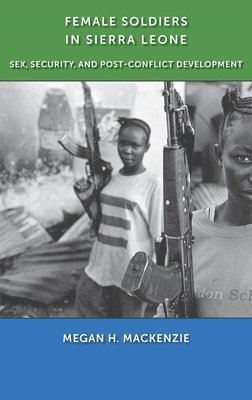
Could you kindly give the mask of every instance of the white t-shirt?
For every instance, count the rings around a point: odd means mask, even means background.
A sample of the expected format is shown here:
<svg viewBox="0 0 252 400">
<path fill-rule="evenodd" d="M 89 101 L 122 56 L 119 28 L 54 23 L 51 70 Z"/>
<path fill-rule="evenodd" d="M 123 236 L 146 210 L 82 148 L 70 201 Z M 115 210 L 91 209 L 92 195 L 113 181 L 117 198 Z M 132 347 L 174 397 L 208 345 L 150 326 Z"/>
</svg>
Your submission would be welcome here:
<svg viewBox="0 0 252 400">
<path fill-rule="evenodd" d="M 118 172 L 112 174 L 112 178 L 101 194 L 101 201 L 102 219 L 99 230 L 98 236 L 94 243 L 86 271 L 87 275 L 97 283 L 103 286 L 107 286 L 114 285 L 120 287 L 125 272 L 129 262 L 133 255 L 138 251 L 144 251 L 152 257 L 154 253 L 154 241 L 156 236 L 160 235 L 161 231 L 163 199 L 162 198 L 162 186 L 156 176 L 145 170 L 143 173 L 129 176 L 122 175 Z"/>
<path fill-rule="evenodd" d="M 199 210 L 193 213 L 192 226 L 192 230 L 194 238 L 193 251 L 193 260 L 194 284 L 198 318 L 252 317 L 252 224 L 241 226 L 226 226 L 218 224 L 214 222 L 214 214 L 215 206 L 205 209 Z M 163 306 L 159 305 L 156 317 L 164 317 Z"/>
<path fill-rule="evenodd" d="M 193 233 L 195 240 L 193 247 L 194 281 L 198 317 L 252 317 L 252 224 L 241 226 L 226 226 L 220 225 L 210 220 L 207 216 L 205 210 L 199 210 L 194 213 L 193 218 Z"/>
</svg>

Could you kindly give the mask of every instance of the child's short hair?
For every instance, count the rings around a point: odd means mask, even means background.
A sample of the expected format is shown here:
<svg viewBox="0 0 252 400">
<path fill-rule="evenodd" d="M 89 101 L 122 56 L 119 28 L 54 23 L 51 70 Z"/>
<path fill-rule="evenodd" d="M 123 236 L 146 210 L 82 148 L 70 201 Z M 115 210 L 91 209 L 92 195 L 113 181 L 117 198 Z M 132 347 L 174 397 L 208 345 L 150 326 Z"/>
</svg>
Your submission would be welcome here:
<svg viewBox="0 0 252 400">
<path fill-rule="evenodd" d="M 147 137 L 147 142 L 149 142 L 150 135 L 151 133 L 151 129 L 149 125 L 144 121 L 140 119 L 136 118 L 132 118 L 120 117 L 119 116 L 118 121 L 120 124 L 121 125 L 118 134 L 119 134 L 121 130 L 125 127 L 137 126 L 143 129 Z"/>
<path fill-rule="evenodd" d="M 225 127 L 232 125 L 232 122 L 237 119 L 242 118 L 242 114 L 248 115 L 252 115 L 252 97 L 241 98 L 237 89 L 229 91 L 227 88 L 226 92 L 222 99 L 223 116 L 220 124 L 219 135 L 219 144 L 222 145 L 225 138 L 225 136 L 223 133 Z"/>
</svg>

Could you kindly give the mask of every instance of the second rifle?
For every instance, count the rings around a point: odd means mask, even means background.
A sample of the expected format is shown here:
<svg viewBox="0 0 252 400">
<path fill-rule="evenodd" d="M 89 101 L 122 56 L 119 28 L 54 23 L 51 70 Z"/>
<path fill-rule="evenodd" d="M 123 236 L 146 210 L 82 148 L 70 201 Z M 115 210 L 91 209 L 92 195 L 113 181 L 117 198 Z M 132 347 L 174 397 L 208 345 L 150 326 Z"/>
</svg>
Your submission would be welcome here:
<svg viewBox="0 0 252 400">
<path fill-rule="evenodd" d="M 194 141 L 194 132 L 190 122 L 187 106 L 183 102 L 172 82 L 165 82 L 163 91 L 167 128 L 167 143 L 163 149 L 164 228 L 162 235 L 156 239 L 157 264 L 144 252 L 138 252 L 131 260 L 121 286 L 128 292 L 150 303 L 163 303 L 166 316 L 191 318 L 196 316 L 196 310 L 193 279 L 192 244 L 190 178 Z"/>
</svg>

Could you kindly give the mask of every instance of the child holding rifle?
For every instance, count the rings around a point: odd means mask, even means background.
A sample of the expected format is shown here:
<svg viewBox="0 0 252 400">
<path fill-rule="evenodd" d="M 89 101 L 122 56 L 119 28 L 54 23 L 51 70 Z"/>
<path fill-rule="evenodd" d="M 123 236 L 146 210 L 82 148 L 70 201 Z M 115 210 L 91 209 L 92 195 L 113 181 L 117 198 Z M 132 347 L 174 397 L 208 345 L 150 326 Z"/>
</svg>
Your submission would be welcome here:
<svg viewBox="0 0 252 400">
<path fill-rule="evenodd" d="M 113 173 L 110 181 L 101 192 L 101 206 L 102 216 L 98 234 L 92 249 L 88 265 L 77 286 L 76 295 L 76 307 L 78 315 L 85 318 L 122 318 L 143 317 L 147 304 L 121 290 L 121 282 L 130 259 L 137 250 L 144 249 L 148 254 L 153 255 L 154 249 L 154 240 L 161 230 L 162 196 L 162 186 L 156 177 L 146 170 L 143 164 L 143 158 L 149 147 L 150 128 L 147 123 L 139 119 L 119 118 L 120 126 L 118 137 L 118 150 L 123 166 L 118 172 Z"/>
<path fill-rule="evenodd" d="M 252 317 L 252 253 L 251 249 L 252 243 L 252 97 L 240 98 L 237 91 L 227 91 L 222 100 L 223 114 L 219 135 L 219 143 L 215 146 L 217 162 L 223 170 L 225 182 L 228 190 L 228 197 L 226 201 L 219 205 L 196 211 L 193 215 L 192 227 L 195 240 L 193 247 L 194 282 L 197 310 L 197 317 Z M 164 315 L 160 305 L 157 317 Z"/>
</svg>

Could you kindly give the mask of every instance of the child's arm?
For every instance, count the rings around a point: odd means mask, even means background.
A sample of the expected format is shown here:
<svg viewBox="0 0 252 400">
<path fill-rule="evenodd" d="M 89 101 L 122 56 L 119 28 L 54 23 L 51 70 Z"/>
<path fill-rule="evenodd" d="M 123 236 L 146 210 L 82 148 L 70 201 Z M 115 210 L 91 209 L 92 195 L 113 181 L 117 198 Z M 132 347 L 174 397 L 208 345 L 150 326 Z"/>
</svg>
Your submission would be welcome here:
<svg viewBox="0 0 252 400">
<path fill-rule="evenodd" d="M 148 218 L 149 224 L 149 231 L 152 238 L 153 244 L 153 252 L 151 256 L 155 255 L 155 241 L 156 237 L 160 236 L 163 231 L 163 190 L 161 181 L 157 180 L 156 184 L 153 189 L 150 199 L 148 208 L 149 212 L 149 220 Z"/>
</svg>

